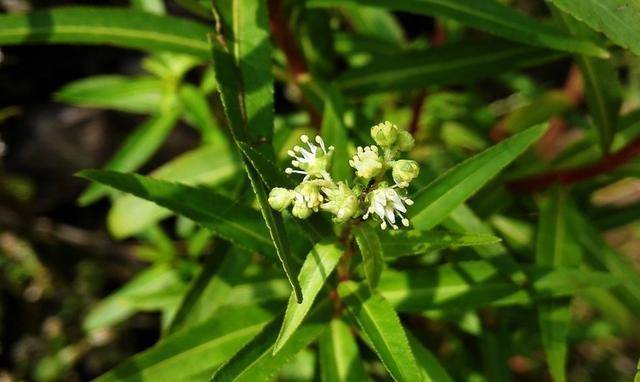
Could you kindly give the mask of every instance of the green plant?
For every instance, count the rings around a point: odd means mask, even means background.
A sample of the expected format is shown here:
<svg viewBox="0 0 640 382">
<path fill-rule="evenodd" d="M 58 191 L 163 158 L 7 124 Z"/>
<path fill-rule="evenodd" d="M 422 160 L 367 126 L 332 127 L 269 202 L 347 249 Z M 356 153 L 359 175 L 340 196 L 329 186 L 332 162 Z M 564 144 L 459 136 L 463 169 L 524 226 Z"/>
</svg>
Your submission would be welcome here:
<svg viewBox="0 0 640 382">
<path fill-rule="evenodd" d="M 640 149 L 639 68 L 640 6 L 632 2 L 550 0 L 547 4 L 552 20 L 544 21 L 495 0 L 313 0 L 301 1 L 255 0 L 173 1 L 193 18 L 168 16 L 161 1 L 132 1 L 136 9 L 91 7 L 61 8 L 0 16 L 0 45 L 35 43 L 109 44 L 150 52 L 141 62 L 144 74 L 133 76 L 110 75 L 86 78 L 62 87 L 55 99 L 74 105 L 148 115 L 101 170 L 82 170 L 78 175 L 93 182 L 77 200 L 82 206 L 109 197 L 108 228 L 116 239 L 134 237 L 151 244 L 140 256 L 150 266 L 94 307 L 83 322 L 88 335 L 120 323 L 139 311 L 162 311 L 162 340 L 99 377 L 98 381 L 210 380 L 215 381 L 293 380 L 354 381 L 388 379 L 400 381 L 509 380 L 515 373 L 537 379 L 548 372 L 554 381 L 568 380 L 572 344 L 615 336 L 639 340 L 640 283 L 637 263 L 603 239 L 603 231 L 623 227 L 638 234 L 638 198 L 621 208 L 608 188 L 627 178 L 637 178 Z M 180 122 L 196 130 L 201 144 L 146 175 L 135 174 L 156 152 Z M 435 24 L 437 38 L 408 39 L 393 12 L 411 13 Z M 557 70 L 572 67 L 561 91 L 556 78 L 523 69 Z M 624 381 L 637 371 L 616 372 L 609 366 L 603 375 Z M 574 306 L 587 302 L 592 319 L 579 318 Z M 274 109 L 274 82 L 286 102 Z M 525 357 L 529 367 L 513 367 L 515 357 Z M 175 233 L 163 221 L 175 214 Z M 174 236 L 186 241 L 184 249 L 174 246 Z M 299 138 L 308 146 L 290 149 Z M 294 159 L 286 170 L 287 155 Z"/>
</svg>

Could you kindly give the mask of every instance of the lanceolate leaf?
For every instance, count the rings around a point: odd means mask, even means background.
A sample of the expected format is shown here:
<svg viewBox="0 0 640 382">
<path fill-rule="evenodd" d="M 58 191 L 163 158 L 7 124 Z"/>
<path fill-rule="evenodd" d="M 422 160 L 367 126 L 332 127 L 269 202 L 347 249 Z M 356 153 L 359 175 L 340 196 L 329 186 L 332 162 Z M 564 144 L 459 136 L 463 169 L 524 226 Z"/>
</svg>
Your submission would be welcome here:
<svg viewBox="0 0 640 382">
<path fill-rule="evenodd" d="M 135 171 L 150 158 L 165 140 L 175 124 L 181 112 L 179 108 L 175 107 L 152 118 L 139 127 L 127 139 L 106 165 L 104 169 L 126 172 Z M 84 193 L 79 197 L 78 202 L 84 206 L 92 203 L 98 200 L 107 194 L 108 187 L 96 183 L 90 185 Z"/>
<path fill-rule="evenodd" d="M 242 143 L 255 146 L 269 158 L 273 157 L 273 148 L 265 143 L 269 143 L 273 127 L 273 97 L 270 54 L 266 17 L 266 2 L 251 0 L 241 4 L 235 0 L 232 5 L 233 32 L 232 38 L 234 53 L 230 53 L 217 43 L 212 43 L 212 51 L 214 59 L 214 68 L 230 130 L 237 145 Z M 288 279 L 291 283 L 298 302 L 302 301 L 303 296 L 291 265 L 291 251 L 281 215 L 273 210 L 268 203 L 266 186 L 260 177 L 259 171 L 247 157 L 243 156 L 244 166 L 257 199 L 264 220 L 267 226 L 278 256 Z M 250 8 L 255 12 L 251 15 L 246 13 Z M 263 73 L 266 65 L 267 74 Z"/>
<path fill-rule="evenodd" d="M 582 247 L 585 255 L 585 259 L 597 269 L 608 270 L 621 284 L 621 289 L 623 287 L 636 303 L 635 306 L 640 307 L 640 276 L 636 270 L 628 257 L 609 246 L 604 240 L 601 233 L 574 207 L 568 210 L 570 222 L 569 227 L 570 233 Z"/>
<path fill-rule="evenodd" d="M 540 138 L 547 128 L 546 124 L 532 127 L 503 141 L 475 156 L 468 159 L 446 172 L 431 183 L 417 192 L 413 199 L 415 204 L 409 209 L 409 213 L 412 217 L 412 224 L 416 229 L 427 230 L 439 224 L 450 213 L 478 190 L 521 154 L 532 144 Z"/>
<path fill-rule="evenodd" d="M 453 380 L 442 366 L 436 357 L 420 343 L 416 337 L 410 333 L 408 333 L 408 338 L 410 346 L 420 368 L 423 379 L 424 382 L 453 382 Z"/>
<path fill-rule="evenodd" d="M 292 294 L 289 300 L 281 329 L 274 347 L 274 353 L 278 352 L 284 347 L 303 321 L 305 317 L 311 308 L 316 297 L 321 290 L 326 280 L 330 275 L 340 259 L 344 251 L 343 245 L 333 242 L 325 242 L 316 244 L 309 253 L 299 272 L 298 279 L 301 286 L 304 299 L 301 303 L 297 302 L 295 294 Z"/>
<path fill-rule="evenodd" d="M 436 250 L 450 247 L 471 246 L 483 246 L 498 243 L 502 240 L 495 236 L 488 234 L 462 234 L 450 232 L 436 231 L 397 230 L 397 231 L 384 232 L 379 234 L 379 240 L 382 246 L 382 250 L 386 259 L 393 259 L 399 257 L 421 254 Z"/>
<path fill-rule="evenodd" d="M 151 172 L 150 177 L 170 181 L 175 181 L 190 185 L 197 184 L 205 184 L 209 186 L 214 186 L 228 179 L 239 170 L 239 163 L 232 155 L 225 141 L 218 141 L 214 143 L 205 145 L 181 155 Z M 108 222 L 110 233 L 119 238 L 125 238 L 142 231 L 154 223 L 171 215 L 171 211 L 156 204 L 137 197 L 133 195 L 122 195 L 116 198 L 108 215 Z"/>
<path fill-rule="evenodd" d="M 637 37 L 640 33 L 640 4 L 632 1 L 606 0 L 583 0 L 579 1 L 565 0 L 549 0 L 556 6 L 565 12 L 588 25 L 597 31 L 602 32 L 610 39 L 617 44 L 633 51 L 636 55 L 640 55 L 640 42 Z"/>
<path fill-rule="evenodd" d="M 372 291 L 375 289 L 378 283 L 384 267 L 383 248 L 377 233 L 371 226 L 364 224 L 354 228 L 353 233 L 363 258 L 363 267 L 367 283 Z"/>
<path fill-rule="evenodd" d="M 165 264 L 160 264 L 144 270 L 139 273 L 125 285 L 104 299 L 90 311 L 84 320 L 83 327 L 86 331 L 90 331 L 114 325 L 126 319 L 138 311 L 146 311 L 151 310 L 158 311 L 169 305 L 175 305 L 185 288 L 177 271 Z"/>
<path fill-rule="evenodd" d="M 0 15 L 0 45 L 12 45 L 30 43 L 50 43 L 112 45 L 150 51 L 169 51 L 189 54 L 206 59 L 210 58 L 210 48 L 207 39 L 208 27 L 195 22 L 170 16 L 159 16 L 136 10 L 101 7 L 67 7 L 58 9 L 21 14 Z"/>
<path fill-rule="evenodd" d="M 153 202 L 191 219 L 210 229 L 217 234 L 245 248 L 257 251 L 268 256 L 275 256 L 273 246 L 266 228 L 260 221 L 258 212 L 246 207 L 236 204 L 231 200 L 205 188 L 188 186 L 183 184 L 159 180 L 134 174 L 126 174 L 113 171 L 85 170 L 78 174 L 83 177 L 134 195 Z"/>
<path fill-rule="evenodd" d="M 327 6 L 349 4 L 356 4 L 381 7 L 391 10 L 409 12 L 453 19 L 463 24 L 477 28 L 507 39 L 526 44 L 559 50 L 603 57 L 607 57 L 609 52 L 589 41 L 576 38 L 548 26 L 496 1 L 484 0 L 480 1 L 474 0 L 400 0 L 396 1 L 378 0 L 311 0 L 306 3 L 310 6 Z"/>
<path fill-rule="evenodd" d="M 345 304 L 356 319 L 359 325 L 368 337 L 381 360 L 394 379 L 400 382 L 421 380 L 421 374 L 411 350 L 406 335 L 398 317 L 392 306 L 379 294 L 371 292 L 365 285 L 359 285 L 351 281 L 339 283 L 338 291 Z"/>
<path fill-rule="evenodd" d="M 575 59 L 580 68 L 584 82 L 586 99 L 597 131 L 601 150 L 606 153 L 610 147 L 615 133 L 622 96 L 616 70 L 610 60 L 601 59 L 579 55 Z M 578 21 L 568 14 L 554 9 L 554 13 L 558 22 L 574 35 L 587 38 L 592 37 L 595 33 L 584 24 Z"/>
<path fill-rule="evenodd" d="M 403 91 L 423 88 L 430 85 L 450 85 L 465 84 L 507 71 L 536 65 L 561 58 L 563 53 L 496 40 L 451 44 L 418 52 L 414 51 L 387 56 L 378 56 L 364 66 L 348 70 L 336 81 L 341 90 L 348 94 L 359 95 L 389 91 Z"/>
<path fill-rule="evenodd" d="M 563 268 L 533 267 L 525 268 L 531 287 L 519 287 L 502 275 L 491 263 L 484 261 L 465 261 L 460 263 L 444 265 L 427 269 L 396 271 L 384 271 L 378 287 L 379 292 L 399 311 L 416 312 L 437 309 L 472 309 L 485 306 L 497 306 L 529 304 L 533 301 L 568 296 L 589 288 L 608 288 L 619 283 L 614 277 L 606 273 Z"/>
<path fill-rule="evenodd" d="M 494 243 L 485 245 L 475 246 L 472 248 L 480 257 L 485 259 L 496 266 L 499 271 L 507 276 L 517 285 L 523 285 L 527 277 L 523 272 L 520 265 L 509 255 L 505 246 L 500 243 Z M 449 214 L 449 216 L 441 223 L 444 227 L 453 231 L 462 232 L 473 234 L 489 235 L 493 234 L 492 229 L 484 222 L 465 204 L 461 204 Z"/>
<path fill-rule="evenodd" d="M 282 319 L 276 319 L 266 326 L 259 335 L 231 358 L 228 362 L 218 369 L 211 379 L 212 382 L 244 381 L 249 382 L 264 381 L 274 377 L 275 373 L 298 353 L 318 337 L 327 328 L 329 320 L 329 305 L 327 301 L 323 301 L 312 311 L 305 322 L 298 329 L 280 351 L 274 354 L 273 347 L 282 323 Z"/>
<path fill-rule="evenodd" d="M 161 80 L 151 77 L 131 77 L 116 75 L 102 75 L 82 79 L 67 84 L 56 93 L 55 97 L 58 101 L 85 107 L 91 107 L 138 113 L 153 113 L 159 109 L 164 93 L 164 88 Z"/>
<path fill-rule="evenodd" d="M 154 347 L 129 359 L 111 371 L 97 379 L 96 382 L 148 382 L 164 380 L 179 381 L 193 381 L 195 377 L 205 373 L 210 375 L 218 365 L 224 362 L 253 337 L 271 320 L 274 314 L 269 311 L 256 306 L 227 309 L 224 314 L 216 315 L 201 324 L 176 333 L 164 339 Z"/>
<path fill-rule="evenodd" d="M 319 344 L 320 371 L 323 382 L 355 382 L 368 381 L 369 379 L 365 372 L 356 341 L 348 325 L 338 318 L 334 318 L 331 322 L 329 326 L 320 337 Z"/>
<path fill-rule="evenodd" d="M 536 264 L 540 266 L 561 267 L 576 267 L 580 260 L 580 250 L 573 241 L 572 237 L 568 234 L 566 206 L 568 197 L 565 191 L 560 188 L 554 188 L 550 196 L 541 202 L 536 251 Z M 541 301 L 538 306 L 538 315 L 542 338 L 550 371 L 554 381 L 561 382 L 566 381 L 566 374 L 565 369 L 567 353 L 566 338 L 571 318 L 567 300 L 556 300 L 554 301 Z"/>
<path fill-rule="evenodd" d="M 200 273 L 193 281 L 188 291 L 184 296 L 181 304 L 167 332 L 172 333 L 187 327 L 199 324 L 215 314 L 225 315 L 217 311 L 226 301 L 228 294 L 234 285 L 238 283 L 245 269 L 251 261 L 251 254 L 238 247 L 229 249 L 229 245 L 218 244 L 220 248 L 211 253 Z"/>
</svg>

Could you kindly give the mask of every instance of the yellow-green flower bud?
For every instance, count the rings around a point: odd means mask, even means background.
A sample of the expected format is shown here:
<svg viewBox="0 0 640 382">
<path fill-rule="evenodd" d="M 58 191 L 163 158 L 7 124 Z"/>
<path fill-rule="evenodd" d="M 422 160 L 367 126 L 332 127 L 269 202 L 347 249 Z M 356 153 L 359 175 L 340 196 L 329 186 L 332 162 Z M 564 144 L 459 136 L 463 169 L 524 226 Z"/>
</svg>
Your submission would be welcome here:
<svg viewBox="0 0 640 382">
<path fill-rule="evenodd" d="M 268 201 L 271 207 L 276 210 L 281 211 L 285 210 L 292 202 L 294 200 L 296 193 L 292 190 L 278 187 L 271 190 L 269 194 Z"/>
<path fill-rule="evenodd" d="M 307 218 L 312 214 L 313 210 L 306 205 L 305 201 L 300 198 L 296 197 L 292 210 L 292 214 L 296 217 L 301 219 L 305 219 Z"/>
<path fill-rule="evenodd" d="M 337 187 L 329 188 L 324 186 L 322 190 L 327 197 L 328 201 L 320 206 L 322 209 L 330 212 L 335 215 L 334 221 L 339 222 L 344 222 L 355 216 L 359 211 L 359 205 L 358 198 L 354 191 L 349 188 L 344 182 L 339 182 Z"/>
<path fill-rule="evenodd" d="M 418 176 L 419 172 L 419 168 L 418 163 L 412 160 L 398 160 L 393 164 L 392 175 L 394 180 L 398 186 L 402 188 L 407 187 L 412 180 Z"/>
<path fill-rule="evenodd" d="M 295 188 L 296 196 L 297 200 L 300 196 L 307 207 L 314 211 L 318 211 L 320 205 L 324 199 L 323 195 L 320 192 L 320 187 L 316 181 L 304 181 Z"/>
<path fill-rule="evenodd" d="M 399 129 L 396 125 L 387 121 L 374 126 L 373 126 L 371 130 L 371 135 L 375 142 L 379 145 L 383 147 L 390 147 L 395 143 L 398 136 Z"/>
<path fill-rule="evenodd" d="M 410 133 L 406 131 L 400 131 L 397 138 L 395 148 L 400 151 L 406 152 L 411 150 L 414 146 L 415 141 L 414 140 L 414 139 Z"/>
<path fill-rule="evenodd" d="M 378 154 L 378 146 L 370 146 L 363 148 L 359 146 L 356 153 L 349 162 L 350 166 L 356 169 L 356 175 L 367 180 L 375 177 L 380 174 L 383 169 L 383 164 L 381 159 Z"/>
</svg>

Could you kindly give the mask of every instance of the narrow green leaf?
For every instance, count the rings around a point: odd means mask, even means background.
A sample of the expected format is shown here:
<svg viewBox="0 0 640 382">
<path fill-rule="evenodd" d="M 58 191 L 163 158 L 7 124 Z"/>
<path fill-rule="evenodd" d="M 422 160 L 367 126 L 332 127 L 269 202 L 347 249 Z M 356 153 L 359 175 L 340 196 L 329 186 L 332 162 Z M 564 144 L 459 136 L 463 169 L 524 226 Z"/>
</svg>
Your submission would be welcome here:
<svg viewBox="0 0 640 382">
<path fill-rule="evenodd" d="M 409 210 L 414 228 L 422 230 L 427 230 L 442 222 L 452 211 L 470 197 L 522 153 L 532 144 L 540 138 L 547 128 L 547 124 L 532 127 L 503 141 L 488 149 L 468 159 L 446 172 L 431 183 L 417 192 L 413 199 L 415 203 Z"/>
<path fill-rule="evenodd" d="M 507 116 L 504 120 L 503 131 L 508 134 L 514 134 L 532 126 L 548 121 L 551 117 L 562 114 L 572 106 L 570 100 L 564 92 L 558 90 L 554 90 L 545 93 L 532 100 L 531 102 L 521 107 L 516 109 Z"/>
<path fill-rule="evenodd" d="M 534 301 L 569 296 L 589 288 L 606 288 L 614 286 L 619 283 L 613 276 L 607 273 L 566 268 L 530 267 L 524 269 L 530 284 L 528 288 L 518 286 L 508 279 L 493 265 L 486 261 L 466 261 L 454 264 L 448 264 L 426 269 L 398 271 L 384 271 L 377 290 L 399 311 L 416 312 L 438 309 L 471 309 L 487 306 L 498 306 L 530 304 Z"/>
<path fill-rule="evenodd" d="M 14 45 L 30 43 L 79 44 L 112 45 L 149 51 L 168 51 L 188 54 L 207 59 L 210 58 L 210 48 L 207 39 L 208 28 L 196 22 L 169 16 L 160 16 L 124 8 L 90 7 L 66 7 L 57 9 L 39 11 L 23 14 L 0 15 L 0 45 Z"/>
<path fill-rule="evenodd" d="M 337 81 L 338 87 L 348 95 L 361 95 L 390 91 L 405 91 L 422 88 L 433 85 L 466 85 L 471 82 L 509 71 L 541 64 L 561 58 L 564 53 L 516 44 L 500 40 L 457 43 L 429 49 L 424 51 L 401 52 L 391 56 L 379 55 L 363 66 L 347 70 Z"/>
<path fill-rule="evenodd" d="M 165 264 L 159 264 L 144 270 L 139 273 L 122 287 L 104 299 L 90 311 L 83 321 L 83 330 L 90 331 L 114 325 L 126 319 L 138 311 L 158 311 L 167 306 L 176 305 L 185 287 L 177 271 Z"/>
<path fill-rule="evenodd" d="M 80 171 L 79 176 L 117 189 L 155 203 L 193 220 L 210 229 L 218 235 L 233 242 L 242 247 L 259 252 L 270 257 L 276 256 L 267 229 L 260 222 L 258 213 L 250 208 L 239 205 L 211 190 L 152 178 L 134 174 L 126 174 L 113 171 L 89 170 Z"/>
<path fill-rule="evenodd" d="M 347 131 L 344 124 L 345 102 L 346 102 L 335 86 L 328 84 L 321 84 L 322 90 L 324 94 L 324 110 L 321 131 L 323 137 L 326 145 L 334 147 L 331 171 L 333 178 L 337 180 L 350 180 L 352 172 L 348 162 L 349 158 L 347 144 L 348 146 Z"/>
<path fill-rule="evenodd" d="M 379 238 L 385 258 L 389 260 L 404 256 L 416 255 L 426 253 L 440 249 L 451 247 L 455 248 L 463 246 L 483 246 L 498 243 L 502 240 L 495 236 L 488 234 L 462 234 L 450 232 L 435 231 L 397 230 L 398 231 L 380 232 Z"/>
<path fill-rule="evenodd" d="M 385 0 L 307 0 L 308 6 L 326 6 L 350 4 L 356 4 L 382 7 L 388 10 L 408 12 L 452 19 L 466 25 L 480 29 L 504 38 L 526 44 L 558 50 L 608 58 L 608 52 L 590 41 L 573 37 L 544 24 L 496 1 L 488 0 L 479 1 L 475 0 L 398 0 L 392 2 Z"/>
<path fill-rule="evenodd" d="M 132 5 L 133 7 L 147 12 L 161 15 L 165 13 L 165 9 L 164 5 L 163 0 L 131 0 Z"/>
<path fill-rule="evenodd" d="M 364 285 L 359 285 L 351 281 L 339 283 L 338 290 L 339 294 L 350 311 L 356 319 L 359 325 L 368 337 L 381 360 L 394 379 L 400 382 L 409 381 L 413 382 L 422 380 L 421 374 L 409 345 L 405 332 L 399 319 L 392 306 L 379 294 L 373 293 Z"/>
<path fill-rule="evenodd" d="M 199 130 L 202 136 L 202 140 L 207 143 L 221 141 L 225 140 L 221 130 L 217 124 L 204 91 L 201 90 L 190 84 L 185 84 L 180 88 L 179 95 L 180 102 L 183 106 L 187 119 L 195 128 Z"/>
<path fill-rule="evenodd" d="M 605 242 L 601 233 L 596 228 L 574 205 L 568 212 L 570 221 L 569 227 L 571 234 L 584 250 L 585 258 L 591 265 L 600 270 L 606 270 L 620 282 L 621 286 L 631 297 L 636 302 L 636 306 L 640 307 L 640 277 L 633 264 L 628 257 L 614 249 Z"/>
<path fill-rule="evenodd" d="M 638 364 L 636 368 L 637 371 L 634 380 L 634 382 L 640 382 L 640 358 L 638 361 Z"/>
<path fill-rule="evenodd" d="M 322 334 L 319 340 L 319 350 L 321 378 L 322 382 L 360 382 L 369 380 L 363 367 L 363 361 L 360 356 L 357 344 L 353 335 L 348 325 L 338 318 L 333 318 L 328 329 Z"/>
<path fill-rule="evenodd" d="M 256 109 L 257 104 L 269 108 L 269 113 L 272 113 L 272 89 L 268 93 L 268 100 L 263 99 L 265 95 L 263 89 L 264 83 L 255 78 L 255 73 L 250 73 L 253 65 L 261 65 L 256 62 L 247 62 L 247 57 L 239 57 L 246 64 L 242 66 L 244 80 L 259 81 L 258 85 L 251 83 L 244 84 L 238 74 L 241 69 L 237 67 L 234 56 L 214 42 L 212 49 L 214 60 L 214 67 L 228 123 L 234 140 L 238 146 L 242 143 L 258 145 L 262 143 L 260 151 L 266 153 L 270 158 L 273 154 L 272 146 L 265 146 L 265 136 L 261 136 L 260 130 L 251 131 L 252 124 L 267 120 L 260 116 L 261 110 Z M 264 220 L 266 224 L 277 254 L 287 277 L 291 284 L 298 301 L 301 302 L 303 298 L 300 287 L 290 264 L 291 252 L 284 227 L 282 216 L 271 208 L 267 200 L 267 192 L 265 188 L 265 184 L 261 179 L 258 171 L 247 158 L 243 156 L 244 166 L 257 199 Z M 263 85 L 255 88 L 257 93 L 246 100 L 247 93 L 242 92 L 250 86 Z M 239 17 L 246 22 L 250 21 L 243 16 L 243 11 L 238 11 L 234 18 Z M 269 128 L 272 129 L 273 122 L 271 117 Z M 250 116 L 249 102 L 253 111 Z M 266 7 L 261 1 L 259 7 Z M 234 12 L 240 7 L 233 6 Z M 261 35 L 260 31 L 254 31 L 257 35 Z M 258 1 L 252 0 L 252 6 Z M 268 105 L 264 106 L 266 101 Z"/>
<path fill-rule="evenodd" d="M 164 112 L 152 118 L 137 128 L 126 140 L 105 166 L 105 170 L 113 170 L 125 172 L 135 171 L 151 157 L 165 141 L 175 124 L 181 112 L 180 108 L 171 108 L 170 111 Z M 91 184 L 78 199 L 79 205 L 86 206 L 100 199 L 108 193 L 108 188 L 102 185 L 96 184 Z"/>
<path fill-rule="evenodd" d="M 251 254 L 238 247 L 230 249 L 225 244 L 209 256 L 198 276 L 193 281 L 189 289 L 182 300 L 181 304 L 167 332 L 172 333 L 189 326 L 199 324 L 215 314 L 223 314 L 217 311 L 225 302 L 232 287 L 239 282 L 244 271 L 251 261 Z M 223 257 L 221 261 L 218 257 Z"/>
<path fill-rule="evenodd" d="M 301 324 L 311 308 L 316 297 L 322 288 L 326 280 L 330 275 L 344 252 L 343 246 L 338 243 L 332 242 L 322 242 L 315 245 L 309 253 L 299 272 L 298 280 L 305 298 L 301 303 L 298 303 L 295 294 L 292 294 L 289 300 L 281 329 L 273 349 L 274 354 L 280 351 L 286 344 Z"/>
<path fill-rule="evenodd" d="M 377 231 L 373 229 L 370 225 L 363 224 L 354 228 L 353 231 L 356 241 L 363 259 L 363 266 L 366 280 L 371 290 L 374 290 L 377 286 L 384 267 L 383 248 L 379 237 Z"/>
<path fill-rule="evenodd" d="M 584 82 L 586 100 L 595 125 L 601 149 L 605 153 L 609 151 L 617 126 L 617 120 L 621 104 L 621 87 L 617 77 L 617 72 L 611 61 L 579 55 L 574 58 L 581 71 Z M 578 21 L 568 14 L 551 7 L 557 20 L 562 26 L 575 36 L 595 39 L 594 32 L 584 24 Z"/>
<path fill-rule="evenodd" d="M 232 40 L 233 50 L 239 73 L 245 112 L 246 123 L 255 142 L 270 142 L 273 134 L 273 82 L 270 33 L 266 1 L 258 0 L 232 0 L 233 26 L 233 35 L 228 37 Z"/>
<path fill-rule="evenodd" d="M 234 159 L 225 141 L 217 141 L 211 144 L 205 145 L 181 155 L 151 172 L 150 176 L 157 179 L 179 182 L 190 185 L 205 184 L 209 186 L 215 186 L 227 180 L 239 170 L 239 163 Z M 125 238 L 140 232 L 162 219 L 172 215 L 171 211 L 156 204 L 137 197 L 133 195 L 122 195 L 116 198 L 108 215 L 108 226 L 111 233 L 118 238 Z"/>
<path fill-rule="evenodd" d="M 327 327 L 330 319 L 329 314 L 329 304 L 325 300 L 314 308 L 303 325 L 298 328 L 281 350 L 276 353 L 272 350 L 282 324 L 282 317 L 273 321 L 263 329 L 261 333 L 231 358 L 228 362 L 218 369 L 211 379 L 212 382 L 237 382 L 244 381 L 251 382 L 268 380 L 274 377 L 277 371 L 303 349 L 322 334 Z"/>
<path fill-rule="evenodd" d="M 68 103 L 73 105 L 146 114 L 158 111 L 164 94 L 163 82 L 158 79 L 151 77 L 131 77 L 116 75 L 101 75 L 81 79 L 67 84 L 55 93 L 55 97 L 57 101 Z"/>
<path fill-rule="evenodd" d="M 453 380 L 434 355 L 420 343 L 418 339 L 408 331 L 407 335 L 411 349 L 416 359 L 422 375 L 424 382 L 453 382 Z"/>
<path fill-rule="evenodd" d="M 274 316 L 273 312 L 254 306 L 228 309 L 222 314 L 215 315 L 203 323 L 178 332 L 164 339 L 153 347 L 129 359 L 111 371 L 98 378 L 95 382 L 146 382 L 167 380 L 176 381 L 189 381 L 206 379 L 199 376 L 205 374 L 210 375 L 218 365 L 224 362 L 229 358 L 260 331 Z"/>
<path fill-rule="evenodd" d="M 569 14 L 588 25 L 595 30 L 603 33 L 615 43 L 630 50 L 637 55 L 640 55 L 640 42 L 637 37 L 640 33 L 640 4 L 632 1 L 610 0 L 582 0 L 578 1 L 566 0 L 549 0 L 556 6 L 563 11 Z"/>
<path fill-rule="evenodd" d="M 349 20 L 350 24 L 357 33 L 364 36 L 371 37 L 400 46 L 404 45 L 405 39 L 403 28 L 395 18 L 392 13 L 380 8 L 356 5 L 345 5 L 343 11 L 343 15 Z"/>
</svg>

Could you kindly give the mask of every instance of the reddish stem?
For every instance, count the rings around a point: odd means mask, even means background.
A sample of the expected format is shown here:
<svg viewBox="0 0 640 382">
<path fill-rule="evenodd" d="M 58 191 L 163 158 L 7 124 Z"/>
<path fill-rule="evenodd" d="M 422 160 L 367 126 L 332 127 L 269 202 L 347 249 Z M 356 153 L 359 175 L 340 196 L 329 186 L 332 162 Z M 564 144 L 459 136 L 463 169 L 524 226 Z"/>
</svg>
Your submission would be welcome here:
<svg viewBox="0 0 640 382">
<path fill-rule="evenodd" d="M 605 156 L 595 163 L 567 170 L 553 171 L 515 181 L 509 184 L 509 188 L 515 191 L 528 192 L 537 191 L 548 187 L 556 183 L 567 184 L 572 184 L 610 172 L 627 163 L 634 158 L 640 155 L 640 138 L 637 138 L 616 153 Z"/>
</svg>

